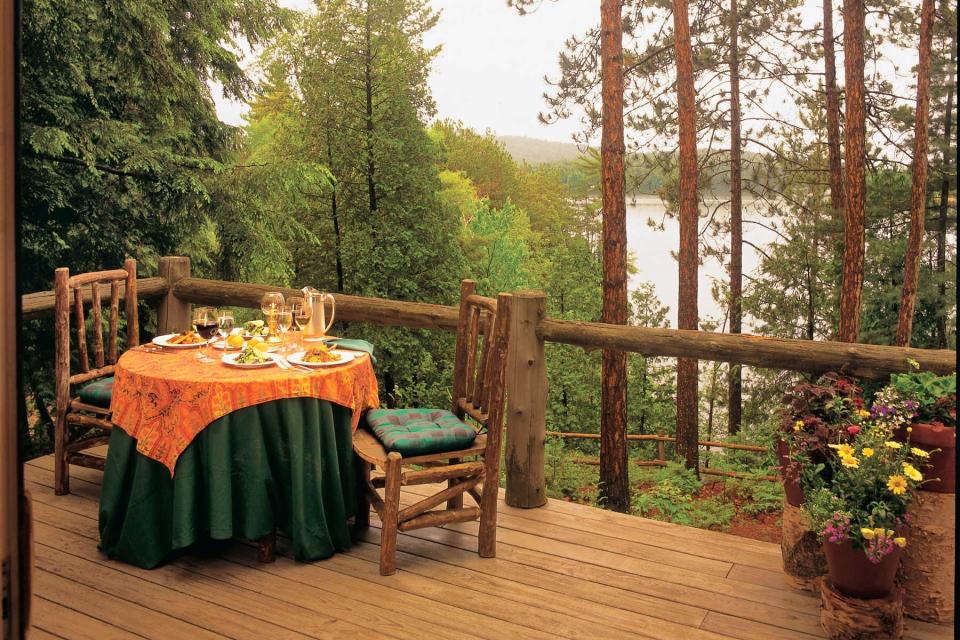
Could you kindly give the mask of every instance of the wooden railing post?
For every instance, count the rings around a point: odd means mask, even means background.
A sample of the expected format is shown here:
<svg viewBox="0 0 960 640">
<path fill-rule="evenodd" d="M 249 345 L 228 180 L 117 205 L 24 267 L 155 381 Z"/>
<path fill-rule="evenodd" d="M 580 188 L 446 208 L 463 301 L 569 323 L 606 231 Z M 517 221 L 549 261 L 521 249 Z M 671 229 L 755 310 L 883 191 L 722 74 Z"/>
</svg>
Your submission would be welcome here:
<svg viewBox="0 0 960 640">
<path fill-rule="evenodd" d="M 657 461 L 659 462 L 660 466 L 664 466 L 666 463 L 665 450 L 665 442 L 661 439 L 657 439 Z M 656 435 L 662 438 L 666 433 L 662 430 L 658 430 Z"/>
<path fill-rule="evenodd" d="M 158 307 L 157 333 L 160 335 L 188 329 L 191 323 L 190 304 L 177 298 L 174 292 L 174 284 L 182 278 L 191 276 L 191 266 L 189 257 L 175 256 L 164 256 L 159 259 L 159 275 L 167 280 L 169 288 L 166 294 L 160 301 Z"/>
<path fill-rule="evenodd" d="M 547 383 L 544 342 L 537 334 L 538 325 L 545 315 L 546 299 L 543 290 L 530 290 L 515 293 L 513 297 L 510 343 L 507 372 L 506 471 L 506 501 L 509 506 L 528 508 L 543 506 L 546 502 L 544 455 L 546 427 Z"/>
</svg>

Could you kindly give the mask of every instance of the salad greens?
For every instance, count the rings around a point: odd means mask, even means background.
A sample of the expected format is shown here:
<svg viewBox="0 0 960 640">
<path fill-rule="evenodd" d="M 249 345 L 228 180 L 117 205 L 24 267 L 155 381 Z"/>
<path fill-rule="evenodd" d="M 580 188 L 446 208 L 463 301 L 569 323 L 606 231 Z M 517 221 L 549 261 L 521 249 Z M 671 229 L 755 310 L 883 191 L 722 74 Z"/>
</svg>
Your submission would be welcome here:
<svg viewBox="0 0 960 640">
<path fill-rule="evenodd" d="M 268 362 L 273 359 L 265 353 L 247 345 L 235 359 L 234 362 L 238 364 L 260 364 Z"/>
</svg>

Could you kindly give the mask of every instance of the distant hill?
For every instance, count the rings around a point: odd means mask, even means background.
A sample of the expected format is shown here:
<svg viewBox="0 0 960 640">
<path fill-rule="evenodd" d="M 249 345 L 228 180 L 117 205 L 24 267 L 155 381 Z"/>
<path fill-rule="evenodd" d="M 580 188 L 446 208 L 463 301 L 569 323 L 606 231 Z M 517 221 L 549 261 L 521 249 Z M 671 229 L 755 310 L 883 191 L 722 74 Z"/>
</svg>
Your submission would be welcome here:
<svg viewBox="0 0 960 640">
<path fill-rule="evenodd" d="M 504 144 L 506 150 L 516 162 L 526 162 L 530 164 L 541 164 L 576 160 L 581 155 L 581 151 L 576 144 L 550 141 L 522 136 L 498 136 L 497 140 Z"/>
</svg>

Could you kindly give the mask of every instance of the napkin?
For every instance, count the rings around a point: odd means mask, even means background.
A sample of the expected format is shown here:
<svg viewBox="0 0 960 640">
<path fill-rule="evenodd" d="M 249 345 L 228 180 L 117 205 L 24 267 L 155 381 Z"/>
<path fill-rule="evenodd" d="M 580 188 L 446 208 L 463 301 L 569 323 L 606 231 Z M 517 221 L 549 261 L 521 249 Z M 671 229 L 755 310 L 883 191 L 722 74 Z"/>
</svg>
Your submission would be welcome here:
<svg viewBox="0 0 960 640">
<path fill-rule="evenodd" d="M 360 339 L 356 339 L 337 338 L 324 340 L 325 344 L 348 350 L 364 352 L 370 355 L 372 363 L 376 366 L 376 359 L 373 353 L 374 347 L 370 342 Z"/>
</svg>

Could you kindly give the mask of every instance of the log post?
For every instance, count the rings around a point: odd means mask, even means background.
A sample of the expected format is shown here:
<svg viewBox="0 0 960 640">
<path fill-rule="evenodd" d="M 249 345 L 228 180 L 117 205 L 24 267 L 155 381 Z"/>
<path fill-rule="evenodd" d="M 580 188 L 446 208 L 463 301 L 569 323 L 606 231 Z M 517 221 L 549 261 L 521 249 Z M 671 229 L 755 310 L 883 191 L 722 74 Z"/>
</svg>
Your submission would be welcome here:
<svg viewBox="0 0 960 640">
<path fill-rule="evenodd" d="M 190 277 L 191 271 L 190 258 L 181 256 L 164 256 L 159 259 L 159 275 L 167 280 L 169 288 L 167 293 L 161 300 L 158 306 L 157 331 L 160 335 L 185 330 L 190 327 L 190 304 L 177 298 L 174 292 L 174 286 L 181 278 Z"/>
<path fill-rule="evenodd" d="M 826 559 L 815 532 L 811 531 L 802 515 L 800 507 L 791 505 L 785 498 L 783 505 L 781 546 L 785 581 L 791 586 L 816 593 L 819 589 L 818 578 L 827 572 Z"/>
<path fill-rule="evenodd" d="M 515 292 L 513 299 L 506 383 L 507 389 L 506 482 L 506 502 L 509 506 L 528 508 L 543 506 L 546 502 L 546 490 L 544 454 L 546 430 L 547 383 L 544 341 L 537 334 L 537 328 L 546 311 L 546 296 L 540 289 Z"/>
<path fill-rule="evenodd" d="M 912 502 L 908 511 L 912 518 L 907 545 L 903 552 L 896 582 L 904 589 L 904 614 L 909 617 L 940 624 L 954 621 L 955 567 L 955 517 L 956 513 L 955 494 L 920 491 Z"/>
<path fill-rule="evenodd" d="M 660 464 L 660 466 L 664 466 L 666 464 L 665 445 L 665 441 L 661 439 L 658 439 L 656 443 L 657 447 L 657 460 Z M 662 430 L 657 430 L 657 436 L 661 438 L 665 436 L 665 432 Z"/>
<path fill-rule="evenodd" d="M 827 578 L 821 578 L 816 581 L 820 590 L 821 600 L 820 625 L 831 640 L 900 640 L 903 636 L 903 614 L 902 591 L 895 587 L 887 597 L 866 600 L 846 596 L 835 589 Z"/>
</svg>

